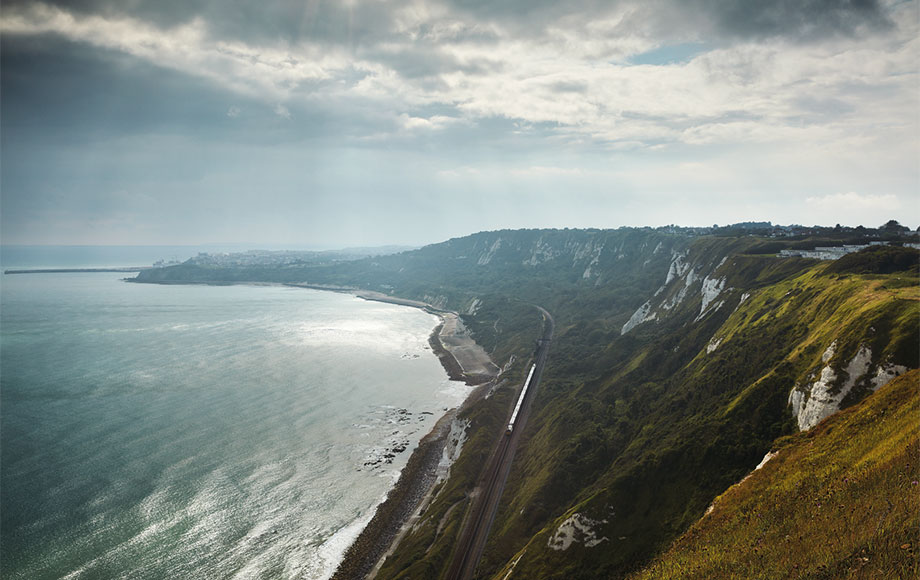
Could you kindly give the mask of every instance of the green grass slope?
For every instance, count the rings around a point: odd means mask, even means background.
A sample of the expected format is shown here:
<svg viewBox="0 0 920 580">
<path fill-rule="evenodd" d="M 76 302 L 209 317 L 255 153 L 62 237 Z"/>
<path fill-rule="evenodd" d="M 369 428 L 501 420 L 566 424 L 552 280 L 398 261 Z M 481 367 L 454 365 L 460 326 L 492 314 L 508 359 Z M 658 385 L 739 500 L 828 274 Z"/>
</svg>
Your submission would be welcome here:
<svg viewBox="0 0 920 580">
<path fill-rule="evenodd" d="M 758 470 L 717 498 L 710 513 L 697 522 L 645 570 L 630 579 L 715 578 L 916 578 L 920 572 L 918 537 L 920 526 L 920 371 L 915 371 L 897 378 L 858 405 L 832 416 L 811 430 L 777 441 L 774 457 Z"/>
</svg>

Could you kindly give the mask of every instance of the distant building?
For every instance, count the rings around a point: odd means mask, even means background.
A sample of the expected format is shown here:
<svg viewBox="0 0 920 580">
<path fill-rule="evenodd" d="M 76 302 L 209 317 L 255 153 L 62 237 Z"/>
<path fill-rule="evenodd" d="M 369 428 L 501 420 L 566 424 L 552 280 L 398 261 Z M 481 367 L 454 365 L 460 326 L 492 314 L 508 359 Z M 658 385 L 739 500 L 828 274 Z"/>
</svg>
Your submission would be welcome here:
<svg viewBox="0 0 920 580">
<path fill-rule="evenodd" d="M 870 246 L 885 245 L 889 244 L 886 242 L 875 241 L 868 244 L 852 245 L 845 245 L 838 247 L 816 247 L 812 250 L 793 250 L 785 249 L 780 251 L 779 257 L 800 257 L 823 260 L 836 260 L 848 254 L 857 252 Z"/>
</svg>

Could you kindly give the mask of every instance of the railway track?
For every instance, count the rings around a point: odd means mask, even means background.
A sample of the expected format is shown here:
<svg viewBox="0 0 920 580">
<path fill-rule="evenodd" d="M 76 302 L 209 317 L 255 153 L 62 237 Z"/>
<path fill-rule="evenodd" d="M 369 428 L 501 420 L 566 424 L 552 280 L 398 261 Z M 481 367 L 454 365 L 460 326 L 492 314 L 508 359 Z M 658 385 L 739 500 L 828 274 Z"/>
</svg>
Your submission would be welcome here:
<svg viewBox="0 0 920 580">
<path fill-rule="evenodd" d="M 494 519 L 511 466 L 520 434 L 529 417 L 530 406 L 539 384 L 554 330 L 554 322 L 552 316 L 544 308 L 537 307 L 542 313 L 544 320 L 544 333 L 539 341 L 531 380 L 520 402 L 520 407 L 512 429 L 504 431 L 493 450 L 486 469 L 480 478 L 478 489 L 479 493 L 473 499 L 460 533 L 450 565 L 444 578 L 448 580 L 472 580 L 484 550 L 490 529 Z"/>
</svg>

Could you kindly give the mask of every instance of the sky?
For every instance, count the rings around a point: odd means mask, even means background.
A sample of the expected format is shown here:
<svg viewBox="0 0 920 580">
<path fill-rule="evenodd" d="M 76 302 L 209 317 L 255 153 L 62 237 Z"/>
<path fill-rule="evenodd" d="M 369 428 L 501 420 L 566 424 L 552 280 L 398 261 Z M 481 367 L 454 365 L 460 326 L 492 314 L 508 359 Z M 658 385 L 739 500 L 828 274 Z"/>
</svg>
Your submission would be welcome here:
<svg viewBox="0 0 920 580">
<path fill-rule="evenodd" d="M 755 220 L 785 224 L 877 226 L 893 218 L 914 229 L 920 224 L 920 22 L 919 0 L 506 0 L 50 0 L 4 0 L 0 13 L 0 229 L 3 244 L 90 244 L 133 245 L 225 243 L 322 248 L 392 244 L 421 245 L 485 230 L 538 227 L 700 226 Z"/>
</svg>

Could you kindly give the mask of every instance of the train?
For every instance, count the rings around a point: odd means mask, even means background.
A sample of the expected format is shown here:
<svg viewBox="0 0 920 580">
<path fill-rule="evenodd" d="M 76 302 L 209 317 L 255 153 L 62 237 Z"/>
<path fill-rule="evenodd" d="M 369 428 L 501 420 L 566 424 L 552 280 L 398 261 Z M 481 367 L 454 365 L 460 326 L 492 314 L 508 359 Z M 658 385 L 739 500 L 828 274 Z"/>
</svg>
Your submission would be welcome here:
<svg viewBox="0 0 920 580">
<path fill-rule="evenodd" d="M 513 431 L 514 425 L 523 402 L 533 377 L 536 366 L 536 364 L 533 364 L 530 370 L 521 392 L 514 409 L 506 431 L 506 435 L 510 435 Z"/>
</svg>

